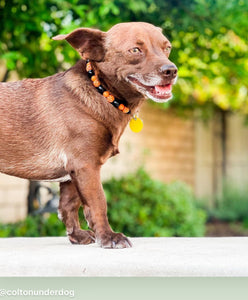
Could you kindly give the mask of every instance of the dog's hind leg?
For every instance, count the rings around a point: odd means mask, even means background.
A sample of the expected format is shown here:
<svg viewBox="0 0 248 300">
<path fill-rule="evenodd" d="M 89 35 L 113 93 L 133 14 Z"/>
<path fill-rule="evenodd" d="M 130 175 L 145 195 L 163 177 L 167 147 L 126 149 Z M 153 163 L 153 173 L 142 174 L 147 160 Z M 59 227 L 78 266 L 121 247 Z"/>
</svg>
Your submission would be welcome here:
<svg viewBox="0 0 248 300">
<path fill-rule="evenodd" d="M 58 214 L 62 221 L 64 222 L 70 242 L 74 244 L 89 244 L 95 242 L 95 236 L 93 232 L 89 230 L 82 230 L 80 227 L 78 211 L 82 203 L 77 192 L 76 188 L 72 182 L 69 181 L 67 182 L 60 183 L 60 202 L 58 210 Z M 84 213 L 90 226 L 90 216 L 86 206 L 84 209 Z"/>
</svg>

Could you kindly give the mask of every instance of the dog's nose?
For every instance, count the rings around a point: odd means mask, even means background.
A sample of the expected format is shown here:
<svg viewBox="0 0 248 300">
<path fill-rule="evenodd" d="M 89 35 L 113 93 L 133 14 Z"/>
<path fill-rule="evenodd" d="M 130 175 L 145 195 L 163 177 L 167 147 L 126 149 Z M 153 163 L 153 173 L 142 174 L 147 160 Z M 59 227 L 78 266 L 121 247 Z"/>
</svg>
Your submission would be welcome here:
<svg viewBox="0 0 248 300">
<path fill-rule="evenodd" d="M 165 64 L 160 67 L 160 71 L 165 77 L 173 79 L 174 78 L 177 76 L 177 71 L 178 71 L 176 66 L 173 64 Z"/>
</svg>

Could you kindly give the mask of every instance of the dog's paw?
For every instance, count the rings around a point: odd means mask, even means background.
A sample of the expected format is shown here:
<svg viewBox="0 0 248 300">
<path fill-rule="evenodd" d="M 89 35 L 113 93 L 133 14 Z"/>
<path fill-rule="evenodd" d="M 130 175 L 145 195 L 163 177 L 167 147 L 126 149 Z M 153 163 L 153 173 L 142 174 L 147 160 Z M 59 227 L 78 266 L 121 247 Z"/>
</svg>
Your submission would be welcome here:
<svg viewBox="0 0 248 300">
<path fill-rule="evenodd" d="M 124 248 L 128 248 L 132 247 L 132 245 L 128 238 L 124 235 L 121 233 L 109 232 L 111 233 L 107 233 L 103 234 L 96 240 L 99 245 L 103 248 L 114 248 L 119 249 Z"/>
<path fill-rule="evenodd" d="M 72 234 L 68 234 L 68 237 L 71 243 L 74 244 L 82 244 L 86 245 L 91 243 L 95 243 L 96 240 L 94 232 L 90 231 L 91 230 L 87 230 L 75 229 Z"/>
</svg>

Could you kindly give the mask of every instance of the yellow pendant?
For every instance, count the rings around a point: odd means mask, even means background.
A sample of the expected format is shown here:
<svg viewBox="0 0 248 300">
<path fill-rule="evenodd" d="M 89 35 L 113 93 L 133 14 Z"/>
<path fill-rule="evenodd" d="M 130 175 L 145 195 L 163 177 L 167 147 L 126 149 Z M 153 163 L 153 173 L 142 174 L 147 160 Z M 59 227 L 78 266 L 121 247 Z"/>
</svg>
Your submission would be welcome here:
<svg viewBox="0 0 248 300">
<path fill-rule="evenodd" d="M 134 117 L 130 120 L 129 124 L 130 128 L 132 131 L 137 133 L 141 131 L 143 127 L 143 121 L 139 118 L 136 116 L 132 116 Z"/>
</svg>

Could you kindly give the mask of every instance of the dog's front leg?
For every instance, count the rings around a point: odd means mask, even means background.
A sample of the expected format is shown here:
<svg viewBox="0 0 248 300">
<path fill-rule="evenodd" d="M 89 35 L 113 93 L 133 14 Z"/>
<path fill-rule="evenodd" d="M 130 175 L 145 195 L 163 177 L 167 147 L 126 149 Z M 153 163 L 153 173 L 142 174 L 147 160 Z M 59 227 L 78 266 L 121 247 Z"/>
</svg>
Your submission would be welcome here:
<svg viewBox="0 0 248 300">
<path fill-rule="evenodd" d="M 85 216 L 88 221 L 90 227 L 95 233 L 96 239 L 99 245 L 104 248 L 126 248 L 131 247 L 130 241 L 121 233 L 117 233 L 113 232 L 109 224 L 107 216 L 107 205 L 104 193 L 100 179 L 100 166 L 89 166 L 79 169 L 74 169 L 70 172 L 72 179 L 72 181 L 76 186 L 82 202 L 85 208 L 84 210 Z"/>
</svg>

